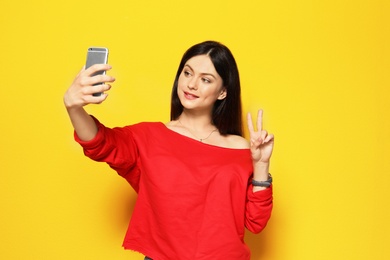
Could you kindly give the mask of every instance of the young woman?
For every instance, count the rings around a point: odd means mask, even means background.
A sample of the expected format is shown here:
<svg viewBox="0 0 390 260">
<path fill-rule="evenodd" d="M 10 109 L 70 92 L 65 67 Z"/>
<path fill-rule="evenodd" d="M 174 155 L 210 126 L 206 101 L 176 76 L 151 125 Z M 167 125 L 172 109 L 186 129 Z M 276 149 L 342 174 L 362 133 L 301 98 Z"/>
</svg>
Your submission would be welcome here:
<svg viewBox="0 0 390 260">
<path fill-rule="evenodd" d="M 274 137 L 262 128 L 262 110 L 259 110 L 256 127 L 252 123 L 251 114 L 247 118 L 250 137 L 250 143 L 242 137 L 240 89 L 239 73 L 233 56 L 227 47 L 217 42 L 208 41 L 192 46 L 184 55 L 179 66 L 172 91 L 171 110 L 171 121 L 165 124 L 158 122 L 145 122 L 123 127 L 107 128 L 83 109 L 84 105 L 102 103 L 107 97 L 107 93 L 95 98 L 92 93 L 108 91 L 115 79 L 108 75 L 91 76 L 95 71 L 112 69 L 109 65 L 95 65 L 79 73 L 64 96 L 64 102 L 75 131 L 75 139 L 83 147 L 85 155 L 94 160 L 105 162 L 130 183 L 138 194 L 137 200 L 123 245 L 125 249 L 135 250 L 155 260 L 189 259 L 193 260 L 209 259 L 250 260 L 250 251 L 244 242 L 245 227 L 252 232 L 258 233 L 265 227 L 270 217 L 272 208 L 272 179 L 269 174 L 269 165 L 274 143 Z M 94 87 L 97 82 L 108 82 Z"/>
</svg>

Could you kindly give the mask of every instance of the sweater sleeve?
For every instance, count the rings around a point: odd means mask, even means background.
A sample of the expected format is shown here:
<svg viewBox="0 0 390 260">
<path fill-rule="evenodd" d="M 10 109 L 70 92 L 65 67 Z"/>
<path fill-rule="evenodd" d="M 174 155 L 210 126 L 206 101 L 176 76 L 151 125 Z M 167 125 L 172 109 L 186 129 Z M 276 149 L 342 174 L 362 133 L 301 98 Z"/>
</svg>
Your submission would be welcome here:
<svg viewBox="0 0 390 260">
<path fill-rule="evenodd" d="M 261 191 L 253 192 L 253 187 L 251 183 L 248 188 L 247 195 L 246 212 L 245 225 L 248 230 L 256 234 L 262 231 L 266 227 L 267 223 L 270 218 L 273 206 L 272 185 L 268 188 Z"/>
<path fill-rule="evenodd" d="M 110 128 L 106 127 L 93 117 L 98 128 L 98 131 L 94 139 L 87 141 L 83 141 L 78 137 L 76 131 L 74 134 L 75 141 L 79 143 L 82 147 L 85 155 L 91 159 L 100 162 L 105 162 L 121 176 L 125 178 L 138 193 L 138 185 L 140 174 L 137 165 L 138 157 L 138 151 L 137 146 L 129 127 L 118 128 Z"/>
</svg>

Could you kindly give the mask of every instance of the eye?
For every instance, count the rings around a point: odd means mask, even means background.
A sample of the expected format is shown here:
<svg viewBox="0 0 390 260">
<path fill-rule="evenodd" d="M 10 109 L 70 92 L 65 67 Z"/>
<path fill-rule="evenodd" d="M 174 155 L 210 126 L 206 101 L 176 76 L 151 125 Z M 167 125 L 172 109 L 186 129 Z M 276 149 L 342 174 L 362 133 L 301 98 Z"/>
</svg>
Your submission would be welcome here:
<svg viewBox="0 0 390 260">
<path fill-rule="evenodd" d="M 191 74 L 189 71 L 185 70 L 184 72 L 183 70 L 183 74 L 187 77 L 192 75 Z"/>
<path fill-rule="evenodd" d="M 211 80 L 207 78 L 202 78 L 202 81 L 206 83 L 211 83 Z"/>
</svg>

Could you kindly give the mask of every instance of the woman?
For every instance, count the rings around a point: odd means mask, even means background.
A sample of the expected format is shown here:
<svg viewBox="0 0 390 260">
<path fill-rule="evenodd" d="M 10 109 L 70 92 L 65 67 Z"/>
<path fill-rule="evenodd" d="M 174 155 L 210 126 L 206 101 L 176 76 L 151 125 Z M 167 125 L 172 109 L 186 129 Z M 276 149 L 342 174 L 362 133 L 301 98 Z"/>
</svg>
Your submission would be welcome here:
<svg viewBox="0 0 390 260">
<path fill-rule="evenodd" d="M 112 69 L 109 65 L 98 64 L 80 72 L 64 96 L 64 102 L 75 130 L 75 139 L 83 147 L 85 155 L 94 160 L 106 162 L 120 175 L 128 181 L 138 194 L 137 200 L 123 245 L 125 249 L 131 249 L 147 255 L 146 259 L 222 259 L 237 260 L 250 259 L 250 251 L 244 242 L 245 227 L 256 234 L 265 227 L 271 214 L 272 206 L 272 179 L 269 174 L 269 164 L 274 142 L 273 135 L 262 129 L 262 110 L 258 114 L 256 131 L 249 113 L 248 124 L 250 136 L 249 144 L 242 136 L 240 92 L 240 84 L 238 70 L 233 56 L 227 47 L 217 42 L 208 41 L 192 46 L 184 55 L 179 66 L 172 91 L 171 110 L 171 121 L 165 124 L 158 122 L 141 123 L 129 126 L 112 128 L 106 127 L 95 118 L 87 114 L 83 107 L 88 104 L 101 103 L 107 98 L 107 93 L 95 98 L 92 93 L 108 91 L 115 79 L 109 75 L 91 76 L 96 71 Z M 92 86 L 99 82 L 108 82 L 98 86 Z"/>
</svg>

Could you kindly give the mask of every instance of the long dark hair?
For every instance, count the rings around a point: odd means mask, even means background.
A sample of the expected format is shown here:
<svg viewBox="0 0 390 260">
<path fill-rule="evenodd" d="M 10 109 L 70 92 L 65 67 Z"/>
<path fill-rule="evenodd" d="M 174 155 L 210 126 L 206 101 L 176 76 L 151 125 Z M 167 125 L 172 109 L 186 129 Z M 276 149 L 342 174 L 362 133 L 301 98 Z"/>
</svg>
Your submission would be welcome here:
<svg viewBox="0 0 390 260">
<path fill-rule="evenodd" d="M 223 81 L 223 85 L 226 89 L 228 95 L 222 100 L 217 100 L 214 105 L 212 113 L 212 122 L 218 129 L 222 135 L 231 134 L 242 136 L 242 117 L 239 74 L 236 62 L 230 50 L 224 45 L 218 42 L 212 41 L 205 41 L 189 48 L 184 54 L 177 71 L 171 95 L 171 120 L 177 120 L 183 111 L 183 107 L 179 99 L 177 91 L 179 77 L 182 72 L 184 66 L 188 60 L 195 56 L 208 54 L 217 72 Z"/>
</svg>

